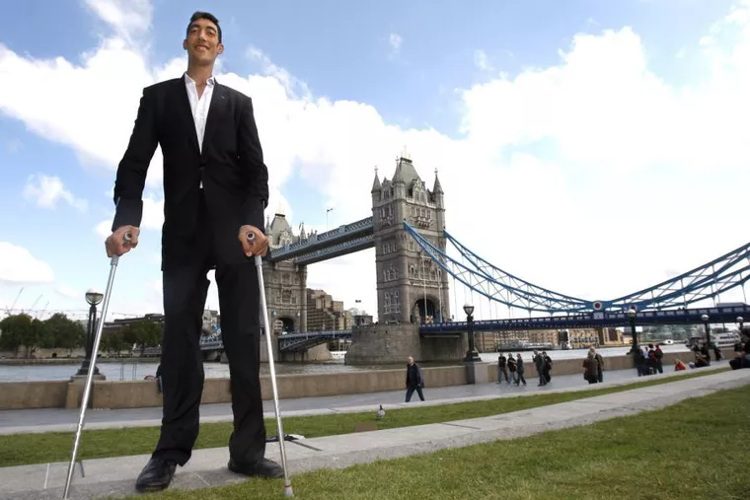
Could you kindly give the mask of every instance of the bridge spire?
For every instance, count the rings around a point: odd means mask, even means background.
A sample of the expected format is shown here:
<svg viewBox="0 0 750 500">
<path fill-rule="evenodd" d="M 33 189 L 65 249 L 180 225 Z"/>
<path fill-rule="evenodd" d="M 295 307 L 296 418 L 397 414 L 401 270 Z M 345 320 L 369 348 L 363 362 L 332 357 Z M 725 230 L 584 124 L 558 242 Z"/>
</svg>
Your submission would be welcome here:
<svg viewBox="0 0 750 500">
<path fill-rule="evenodd" d="M 371 193 L 378 192 L 381 190 L 381 184 L 378 175 L 378 169 L 376 165 L 375 168 L 375 174 L 373 183 L 371 191 Z"/>
<path fill-rule="evenodd" d="M 443 190 L 438 177 L 438 170 L 436 167 L 435 172 L 435 179 L 432 191 L 434 195 L 435 194 L 444 194 Z"/>
</svg>

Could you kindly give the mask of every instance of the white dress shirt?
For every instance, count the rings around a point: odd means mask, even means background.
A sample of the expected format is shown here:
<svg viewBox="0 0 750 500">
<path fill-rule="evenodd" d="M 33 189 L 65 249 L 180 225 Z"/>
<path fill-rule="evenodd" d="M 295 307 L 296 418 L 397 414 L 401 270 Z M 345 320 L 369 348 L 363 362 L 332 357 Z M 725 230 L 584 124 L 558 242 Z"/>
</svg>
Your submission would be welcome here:
<svg viewBox="0 0 750 500">
<path fill-rule="evenodd" d="M 213 77 L 209 78 L 201 96 L 199 97 L 195 81 L 185 72 L 184 77 L 185 83 L 195 127 L 200 152 L 202 152 L 202 148 L 204 136 L 206 121 L 208 114 L 215 81 Z"/>
</svg>

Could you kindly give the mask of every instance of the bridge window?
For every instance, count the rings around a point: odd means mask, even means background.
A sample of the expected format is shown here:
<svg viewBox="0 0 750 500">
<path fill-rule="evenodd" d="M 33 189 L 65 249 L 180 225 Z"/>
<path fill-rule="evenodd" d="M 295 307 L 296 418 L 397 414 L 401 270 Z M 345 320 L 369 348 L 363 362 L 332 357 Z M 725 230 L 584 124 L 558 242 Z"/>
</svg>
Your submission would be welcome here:
<svg viewBox="0 0 750 500">
<path fill-rule="evenodd" d="M 393 292 L 384 292 L 384 313 L 388 314 L 397 313 L 401 312 L 400 311 L 399 294 L 398 290 Z"/>
</svg>

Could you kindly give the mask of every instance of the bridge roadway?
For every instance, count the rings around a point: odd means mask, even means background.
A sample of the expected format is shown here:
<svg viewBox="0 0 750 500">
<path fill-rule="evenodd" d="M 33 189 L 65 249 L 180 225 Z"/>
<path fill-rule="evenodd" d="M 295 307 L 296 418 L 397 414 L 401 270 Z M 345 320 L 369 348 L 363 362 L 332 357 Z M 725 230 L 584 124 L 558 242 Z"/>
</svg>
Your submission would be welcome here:
<svg viewBox="0 0 750 500">
<path fill-rule="evenodd" d="M 296 265 L 307 265 L 361 250 L 373 247 L 374 243 L 373 235 L 374 229 L 372 216 L 344 225 L 324 233 L 314 234 L 300 241 L 278 248 L 272 249 L 267 259 L 271 262 L 277 262 L 293 259 Z"/>
<path fill-rule="evenodd" d="M 474 332 L 492 331 L 532 330 L 628 326 L 631 321 L 625 312 L 603 311 L 564 316 L 536 317 L 473 321 Z M 701 315 L 708 314 L 710 323 L 735 323 L 737 317 L 750 318 L 750 305 L 731 305 L 714 307 L 656 311 L 642 311 L 636 315 L 635 322 L 637 326 L 664 324 L 702 324 Z M 301 352 L 328 341 L 352 339 L 352 330 L 291 333 L 281 335 L 278 339 L 280 352 Z M 468 330 L 467 321 L 455 321 L 420 325 L 419 330 L 420 336 L 426 337 L 445 336 L 455 336 Z M 211 336 L 201 340 L 201 350 L 223 350 L 223 345 L 219 336 Z"/>
<path fill-rule="evenodd" d="M 540 330 L 547 329 L 588 328 L 626 326 L 630 325 L 630 320 L 626 312 L 595 311 L 589 313 L 561 316 L 518 318 L 494 320 L 482 320 L 473 322 L 473 331 L 479 331 Z M 690 308 L 686 309 L 638 312 L 635 318 L 635 325 L 642 326 L 646 325 L 699 324 L 703 323 L 701 316 L 705 313 L 709 318 L 709 323 L 727 323 L 734 324 L 738 316 L 745 318 L 750 318 L 750 305 L 731 305 L 706 308 Z M 459 322 L 448 322 L 420 325 L 420 336 L 449 335 L 467 331 L 468 325 L 466 321 Z"/>
</svg>

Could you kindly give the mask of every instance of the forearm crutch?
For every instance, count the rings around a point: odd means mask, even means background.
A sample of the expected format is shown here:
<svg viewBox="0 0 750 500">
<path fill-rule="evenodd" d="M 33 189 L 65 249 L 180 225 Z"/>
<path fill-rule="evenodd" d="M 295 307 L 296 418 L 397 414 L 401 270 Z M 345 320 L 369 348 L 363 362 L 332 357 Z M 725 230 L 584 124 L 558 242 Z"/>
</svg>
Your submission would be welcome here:
<svg viewBox="0 0 750 500">
<path fill-rule="evenodd" d="M 259 291 L 261 303 L 261 310 L 268 354 L 268 359 L 274 403 L 274 409 L 277 425 L 277 431 L 284 477 L 284 497 L 294 497 L 291 481 L 289 477 L 287 466 L 285 448 L 285 437 L 280 411 L 272 344 L 273 328 L 268 319 L 268 311 L 264 283 L 262 257 L 259 255 L 255 255 L 254 259 L 258 277 Z M 254 233 L 248 234 L 248 241 L 254 241 Z"/>
<path fill-rule="evenodd" d="M 119 260 L 119 256 L 112 256 L 110 262 L 110 270 L 102 306 L 102 311 L 98 323 L 93 345 L 89 367 L 81 403 L 81 409 L 69 464 L 63 496 L 63 499 L 68 499 L 69 492 L 73 474 L 83 426 L 93 381 L 93 376 L 95 372 L 97 356 L 103 329 L 104 323 L 108 309 L 113 284 L 116 270 Z M 124 235 L 127 242 L 131 239 L 129 235 Z"/>
</svg>

